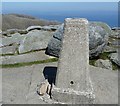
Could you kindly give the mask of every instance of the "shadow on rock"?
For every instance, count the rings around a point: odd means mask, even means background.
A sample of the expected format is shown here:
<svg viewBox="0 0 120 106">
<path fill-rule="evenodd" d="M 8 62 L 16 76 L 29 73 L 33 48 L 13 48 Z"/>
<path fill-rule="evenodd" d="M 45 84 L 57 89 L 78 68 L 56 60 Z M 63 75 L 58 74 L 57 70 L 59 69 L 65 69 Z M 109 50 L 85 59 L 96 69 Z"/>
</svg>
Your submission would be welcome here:
<svg viewBox="0 0 120 106">
<path fill-rule="evenodd" d="M 52 84 L 50 85 L 55 84 L 56 76 L 57 71 L 57 67 L 48 66 L 44 68 L 43 72 L 45 79 L 48 79 L 49 84 Z"/>
</svg>

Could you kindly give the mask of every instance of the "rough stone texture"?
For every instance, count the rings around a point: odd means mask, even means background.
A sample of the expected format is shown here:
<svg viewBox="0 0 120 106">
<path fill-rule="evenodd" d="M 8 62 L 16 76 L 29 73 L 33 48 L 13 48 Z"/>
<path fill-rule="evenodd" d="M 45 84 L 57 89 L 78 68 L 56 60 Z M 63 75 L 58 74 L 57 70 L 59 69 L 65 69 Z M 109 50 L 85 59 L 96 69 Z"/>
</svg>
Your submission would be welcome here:
<svg viewBox="0 0 120 106">
<path fill-rule="evenodd" d="M 105 60 L 99 59 L 95 62 L 95 66 L 108 69 L 111 70 L 112 70 L 112 64 L 110 60 Z"/>
<path fill-rule="evenodd" d="M 114 46 L 119 46 L 120 48 L 120 40 L 118 39 L 119 40 L 115 39 L 114 40 L 114 41 L 110 43 Z"/>
<path fill-rule="evenodd" d="M 112 61 L 118 65 L 119 67 L 120 65 L 119 53 L 113 53 L 109 55 L 111 61 Z M 119 52 L 119 51 L 118 50 L 118 52 Z"/>
<path fill-rule="evenodd" d="M 8 46 L 0 48 L 0 54 L 4 54 L 2 55 L 9 54 L 15 54 L 17 46 L 18 45 L 13 44 L 15 45 L 9 46 Z"/>
<path fill-rule="evenodd" d="M 90 79 L 89 72 L 89 44 L 88 25 L 88 21 L 85 19 L 75 19 L 67 18 L 69 19 L 65 19 L 64 36 L 63 35 L 62 47 L 59 61 L 58 68 L 57 76 L 56 81 L 56 87 L 53 87 L 52 93 L 53 97 L 56 101 L 58 101 L 66 103 L 71 103 L 75 104 L 79 103 L 83 104 L 92 103 L 94 99 L 93 91 L 92 86 Z M 63 97 L 62 99 L 59 97 L 60 95 Z M 81 51 L 83 52 L 80 52 Z"/>
<path fill-rule="evenodd" d="M 46 94 L 48 89 L 49 83 L 47 79 L 45 81 L 41 82 L 41 83 L 38 88 L 37 93 L 38 91 L 39 95 L 43 95 L 41 96 L 45 95 L 45 92 Z"/>
<path fill-rule="evenodd" d="M 118 50 L 118 48 L 115 48 L 111 46 L 107 46 L 105 47 L 103 52 L 114 53 L 112 52 L 117 52 Z"/>
<path fill-rule="evenodd" d="M 11 104 L 23 104 L 21 103 L 28 104 L 52 104 L 53 102 L 46 103 L 44 99 L 36 93 L 36 89 L 37 85 L 41 83 L 44 80 L 43 71 L 46 67 L 46 72 L 49 74 L 51 74 L 51 72 L 54 72 L 53 69 L 54 68 L 58 69 L 57 68 L 57 63 L 55 62 L 53 63 L 39 64 L 35 64 L 31 66 L 22 67 L 16 68 L 4 68 L 2 69 L 0 68 L 3 72 L 2 76 L 3 80 L 3 88 L 5 89 L 2 89 L 4 93 L 3 98 L 4 103 Z M 95 96 L 95 104 L 118 104 L 118 71 L 114 71 L 106 69 L 99 68 L 97 67 L 89 66 L 91 78 L 92 81 L 94 86 Z M 10 101 L 9 99 L 9 95 L 7 94 L 14 95 L 15 93 L 13 92 L 11 92 L 7 93 L 6 89 L 7 85 L 10 85 L 12 89 L 11 90 L 13 91 L 15 89 L 16 95 L 17 95 L 15 100 L 14 98 L 14 101 Z M 9 103 L 7 102 L 8 100 L 9 102 Z M 27 94 L 26 92 L 27 90 Z M 10 89 L 9 90 L 10 92 Z M 61 97 L 62 99 L 62 96 Z M 4 98 L 5 97 L 7 98 Z"/>
<path fill-rule="evenodd" d="M 23 41 L 21 41 L 19 48 L 19 53 L 23 53 L 28 52 L 33 50 L 37 50 L 44 49 L 46 48 L 48 43 L 51 38 L 53 33 L 51 32 L 46 31 L 32 30 L 34 31 L 30 31 L 27 35 L 26 33 L 26 36 Z"/>
<path fill-rule="evenodd" d="M 11 56 L 3 56 L 1 57 L 2 61 L 2 64 L 14 64 L 18 63 L 31 62 L 43 60 L 49 59 L 49 55 L 48 57 L 44 52 L 45 51 L 37 51 L 39 52 L 34 52 L 27 54 L 16 55 L 14 56 L 15 55 Z"/>
<path fill-rule="evenodd" d="M 117 29 L 112 29 L 112 34 L 109 36 L 115 38 L 120 38 L 120 29 L 115 28 Z"/>
<path fill-rule="evenodd" d="M 42 30 L 50 31 L 54 31 L 57 30 L 58 27 L 56 26 L 44 26 L 43 25 Z"/>
<path fill-rule="evenodd" d="M 21 35 L 17 33 L 17 36 L 15 33 L 12 37 L 2 38 L 2 42 L 0 42 L 0 47 L 7 46 L 13 44 L 20 44 L 20 40 L 21 41 L 24 39 L 25 35 Z"/>
<path fill-rule="evenodd" d="M 18 29 L 8 29 L 7 31 L 3 31 L 2 34 L 6 36 L 10 36 L 8 35 L 16 33 L 18 32 Z"/>
<path fill-rule="evenodd" d="M 10 29 L 6 31 L 1 32 L 3 33 L 1 34 L 5 37 L 6 35 L 6 37 L 10 37 L 14 34 L 18 34 L 16 33 L 22 34 L 26 34 L 28 32 L 26 30 L 14 29 Z"/>
<path fill-rule="evenodd" d="M 108 35 L 110 32 L 111 31 L 109 27 L 104 23 L 94 22 L 90 22 L 89 27 L 89 46 L 90 52 L 89 50 L 89 55 L 91 58 L 99 55 L 99 52 L 100 54 L 103 50 L 108 41 Z M 46 54 L 48 54 L 54 56 L 59 57 L 60 50 L 61 46 L 61 42 L 63 34 L 64 25 L 62 24 L 58 29 L 53 36 L 53 37 L 49 43 L 48 44 L 47 51 L 46 49 Z M 80 51 L 81 53 L 81 50 Z"/>
</svg>

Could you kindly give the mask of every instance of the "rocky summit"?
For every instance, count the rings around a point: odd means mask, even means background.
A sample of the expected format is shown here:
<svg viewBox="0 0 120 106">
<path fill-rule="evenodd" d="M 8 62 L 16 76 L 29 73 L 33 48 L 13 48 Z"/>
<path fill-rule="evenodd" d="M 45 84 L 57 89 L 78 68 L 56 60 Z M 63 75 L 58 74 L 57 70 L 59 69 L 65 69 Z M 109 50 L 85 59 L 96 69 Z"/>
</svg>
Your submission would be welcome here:
<svg viewBox="0 0 120 106">
<path fill-rule="evenodd" d="M 64 28 L 64 24 L 54 25 L 45 24 L 43 25 L 38 24 L 34 24 L 27 26 L 19 26 L 19 23 L 17 23 L 17 26 L 13 27 L 12 26 L 8 28 L 7 26 L 3 27 L 6 30 L 2 31 L 0 29 L 0 53 L 1 59 L 0 68 L 2 71 L 2 93 L 3 95 L 1 100 L 0 98 L 0 103 L 7 104 L 48 104 L 59 103 L 54 101 L 50 98 L 51 92 L 47 92 L 52 89 L 48 87 L 48 83 L 44 82 L 47 78 L 50 85 L 52 81 L 55 83 L 56 74 L 58 67 L 57 65 L 59 60 L 55 57 L 59 57 L 60 52 L 61 48 L 61 44 L 63 37 Z M 89 68 L 91 79 L 93 83 L 94 90 L 95 96 L 95 104 L 118 104 L 118 70 L 120 66 L 120 62 L 118 57 L 120 48 L 119 43 L 120 39 L 119 38 L 119 28 L 110 28 L 107 24 L 100 22 L 89 22 L 89 45 L 88 52 L 90 59 L 88 59 L 90 64 Z M 21 17 L 22 23 L 20 25 L 24 24 L 24 20 L 28 20 L 26 16 L 16 15 L 9 16 L 11 17 L 15 16 L 17 20 Z M 80 58 L 79 51 L 82 57 L 83 50 L 77 51 L 78 55 L 75 55 L 78 60 L 83 58 Z M 43 94 L 43 96 L 38 95 L 36 88 L 39 87 L 39 92 Z M 35 18 L 29 17 L 29 21 L 32 20 L 37 23 Z M 8 21 L 14 24 L 13 18 L 9 18 L 13 21 Z M 69 84 L 72 86 L 76 83 L 72 82 Z M 84 66 L 83 63 L 82 61 L 80 66 Z M 70 48 L 65 50 L 69 52 Z M 72 65 L 74 61 L 70 60 Z M 69 56 L 71 58 L 74 53 Z M 71 45 L 74 42 L 70 42 Z M 77 45 L 79 49 L 80 45 Z M 75 74 L 79 76 L 81 74 Z M 61 94 L 59 97 L 62 98 Z M 38 86 L 42 83 L 40 87 Z M 85 40 L 82 36 L 82 39 Z M 7 20 L 8 18 L 5 16 Z M 81 32 L 84 33 L 84 31 Z M 84 59 L 85 62 L 85 58 Z"/>
</svg>

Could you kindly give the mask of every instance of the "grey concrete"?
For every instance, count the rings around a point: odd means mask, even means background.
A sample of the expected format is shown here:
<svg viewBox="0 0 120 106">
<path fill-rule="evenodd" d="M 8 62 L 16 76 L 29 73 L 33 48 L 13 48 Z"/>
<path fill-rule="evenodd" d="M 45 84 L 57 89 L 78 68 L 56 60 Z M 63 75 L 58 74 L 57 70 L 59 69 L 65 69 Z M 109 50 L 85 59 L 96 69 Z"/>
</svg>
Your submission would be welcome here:
<svg viewBox="0 0 120 106">
<path fill-rule="evenodd" d="M 61 52 L 59 60 L 58 67 L 56 82 L 56 87 L 53 87 L 52 92 L 53 99 L 54 99 L 57 101 L 68 103 L 78 104 L 88 104 L 93 102 L 94 98 L 94 96 L 92 86 L 90 79 L 89 72 L 89 42 L 88 25 L 88 21 L 85 19 L 73 19 L 67 18 L 69 19 L 65 19 L 64 35 L 63 38 Z M 62 97 L 62 98 L 60 97 L 61 95 Z"/>
<path fill-rule="evenodd" d="M 39 96 L 36 91 L 37 91 L 37 86 L 40 85 L 41 82 L 44 81 L 45 77 L 44 77 L 43 73 L 45 66 L 50 67 L 54 66 L 55 65 L 56 67 L 57 63 L 51 63 L 53 64 L 48 63 L 46 64 L 37 65 L 33 65 L 34 67 L 34 71 L 33 69 L 31 84 L 27 97 L 27 103 L 30 104 L 46 104 L 45 100 L 44 102 L 42 98 L 42 97 Z"/>
<path fill-rule="evenodd" d="M 55 62 L 56 63 L 39 64 L 30 66 L 15 68 L 10 68 L 2 69 L 3 73 L 2 75 L 3 79 L 2 83 L 3 83 L 3 91 L 3 99 L 4 103 L 11 104 L 17 104 L 21 103 L 30 104 L 46 104 L 46 102 L 43 98 L 43 97 L 38 95 L 36 92 L 37 85 L 41 83 L 44 79 L 43 70 L 46 68 L 46 71 L 48 71 L 48 73 L 51 73 L 53 69 L 50 69 L 50 67 L 57 67 L 57 63 Z M 118 71 L 114 71 L 100 68 L 91 66 L 89 67 L 90 71 L 91 79 L 93 83 L 94 87 L 95 94 L 96 96 L 94 104 L 118 104 Z M 10 95 L 13 96 L 15 91 L 16 93 L 16 98 L 12 101 L 10 101 Z M 7 91 L 5 90 L 9 90 L 11 89 L 12 92 L 6 93 Z M 7 85 L 11 87 L 12 88 L 7 88 L 6 89 Z M 55 103 L 52 101 L 47 104 Z M 45 67 L 49 67 L 47 68 Z M 61 97 L 62 99 L 62 96 Z"/>
<path fill-rule="evenodd" d="M 29 86 L 30 88 L 31 77 L 33 69 L 31 65 L 29 68 L 27 67 L 16 68 L 12 69 L 13 68 L 9 69 L 2 69 L 2 94 L 3 104 L 24 104 L 28 103 L 26 101 L 26 95 L 28 94 Z"/>
<path fill-rule="evenodd" d="M 94 88 L 95 96 L 96 97 L 95 100 L 95 104 L 118 104 L 118 71 L 109 70 L 101 68 L 97 68 L 97 67 L 90 66 L 90 73 Z"/>
<path fill-rule="evenodd" d="M 26 54 L 17 55 L 9 56 L 4 56 L 0 57 L 2 58 L 2 64 L 14 64 L 18 63 L 31 62 L 43 60 L 49 59 L 50 57 L 44 53 L 46 51 L 36 51 L 38 52 L 33 52 Z"/>
</svg>

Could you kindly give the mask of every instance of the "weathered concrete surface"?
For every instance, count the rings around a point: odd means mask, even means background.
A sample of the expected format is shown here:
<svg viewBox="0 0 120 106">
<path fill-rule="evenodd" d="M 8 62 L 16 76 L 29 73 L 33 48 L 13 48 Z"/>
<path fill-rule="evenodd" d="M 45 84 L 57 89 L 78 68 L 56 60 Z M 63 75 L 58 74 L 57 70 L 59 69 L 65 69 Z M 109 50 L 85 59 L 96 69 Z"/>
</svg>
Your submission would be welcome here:
<svg viewBox="0 0 120 106">
<path fill-rule="evenodd" d="M 88 21 L 85 19 L 75 19 L 67 18 L 66 20 L 65 18 L 64 33 L 60 55 L 58 66 L 57 76 L 56 81 L 56 87 L 53 87 L 52 94 L 54 100 L 62 102 L 66 103 L 81 104 L 88 104 L 93 102 L 94 98 L 93 90 L 92 85 L 90 80 L 89 71 L 89 38 L 88 25 Z M 62 98 L 60 97 L 61 95 L 62 97 Z"/>
<path fill-rule="evenodd" d="M 3 89 L 4 87 L 3 91 L 3 102 L 9 104 L 17 104 L 21 103 L 30 104 L 46 104 L 46 102 L 42 100 L 40 96 L 36 93 L 36 89 L 37 85 L 41 83 L 44 79 L 43 71 L 47 66 L 46 71 L 46 72 L 50 74 L 52 72 L 53 68 L 57 67 L 57 63 L 55 62 L 56 63 L 39 64 L 30 66 L 15 68 L 8 68 L 1 70 L 3 71 L 2 78 L 3 76 Z M 95 104 L 118 104 L 118 71 L 114 71 L 90 66 L 90 73 L 92 82 L 93 82 L 95 94 L 96 96 L 95 100 Z M 10 97 L 9 96 L 7 93 L 6 89 L 10 91 L 9 88 L 5 88 L 6 87 L 8 86 L 4 86 L 4 85 L 10 85 L 16 90 L 13 92 L 8 93 L 11 95 L 13 95 L 15 91 L 16 93 L 16 98 L 12 101 L 10 101 Z M 53 103 L 54 102 L 49 102 L 49 104 Z"/>
<path fill-rule="evenodd" d="M 91 66 L 90 67 L 90 71 L 91 77 L 93 84 L 96 98 L 95 99 L 95 104 L 118 104 L 118 71 L 114 71 L 95 67 Z"/>
<path fill-rule="evenodd" d="M 15 68 L 11 69 L 13 68 L 9 69 L 2 69 L 2 94 L 3 103 L 6 104 L 24 104 L 28 103 L 26 101 L 26 96 L 28 93 L 28 92 L 30 85 L 31 78 L 32 72 L 34 68 L 33 69 L 31 65 L 28 69 L 28 67 Z"/>
<path fill-rule="evenodd" d="M 39 85 L 43 80 L 44 82 L 45 77 L 44 79 L 43 71 L 45 66 L 49 66 L 47 67 L 51 66 L 51 67 L 58 64 L 54 63 L 51 63 L 55 65 L 52 65 L 49 63 L 46 64 L 34 65 L 33 64 L 34 69 L 32 75 L 31 85 L 29 91 L 28 95 L 27 96 L 27 103 L 30 104 L 46 104 L 46 102 L 39 98 L 41 97 L 37 94 L 36 90 L 37 92 L 37 85 Z"/>
<path fill-rule="evenodd" d="M 2 56 L 2 64 L 13 64 L 27 62 L 31 62 L 43 60 L 49 59 L 49 55 L 48 57 L 44 52 L 46 51 L 36 51 L 38 52 L 33 52 L 26 54 L 17 55 L 13 56 Z"/>
</svg>

